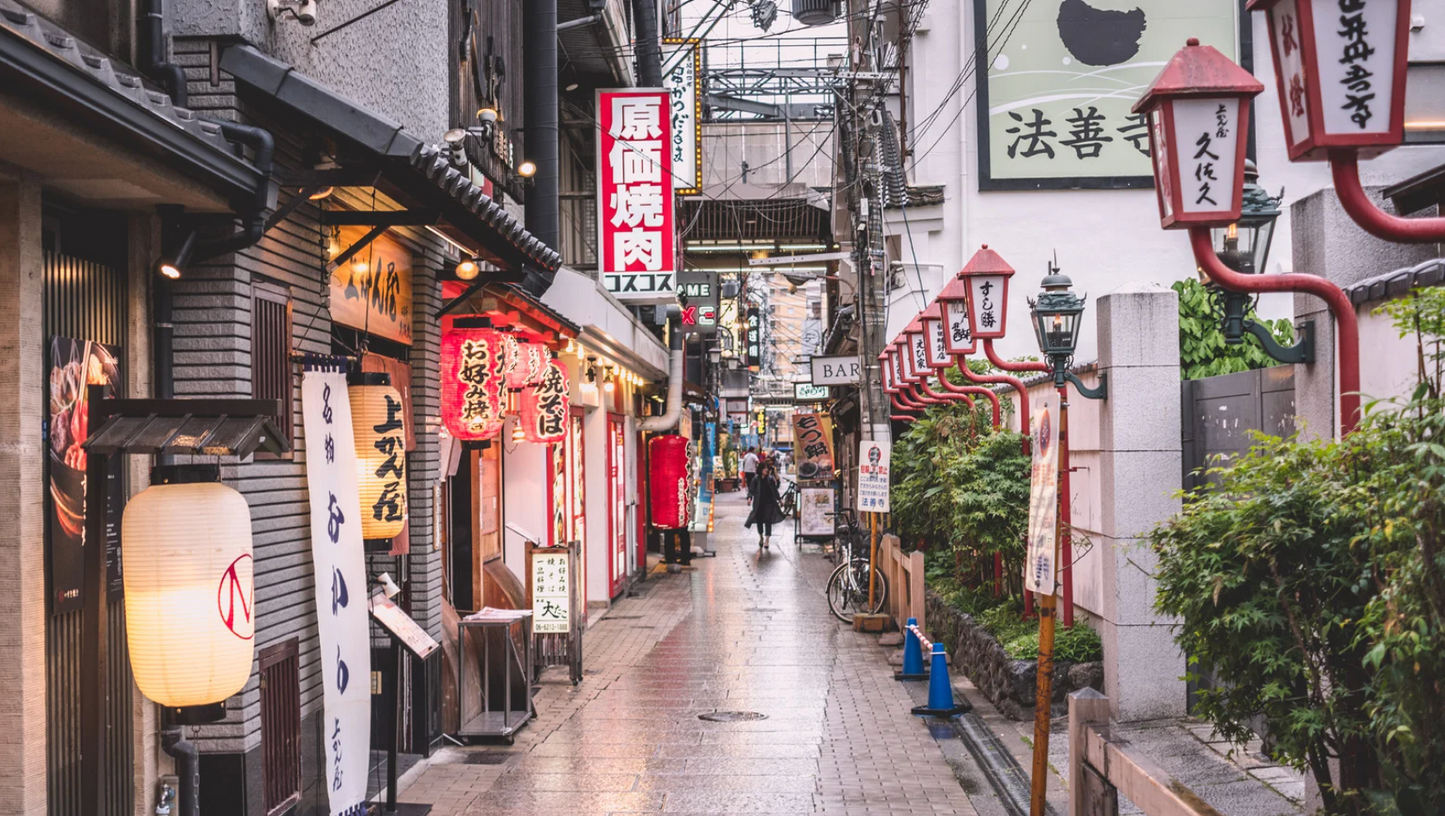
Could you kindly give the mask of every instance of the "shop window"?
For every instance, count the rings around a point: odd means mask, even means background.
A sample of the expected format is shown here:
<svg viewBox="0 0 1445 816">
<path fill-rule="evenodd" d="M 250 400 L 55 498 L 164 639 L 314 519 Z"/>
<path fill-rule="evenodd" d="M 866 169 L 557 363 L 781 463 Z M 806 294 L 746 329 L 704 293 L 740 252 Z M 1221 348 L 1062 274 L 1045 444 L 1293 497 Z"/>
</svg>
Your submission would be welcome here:
<svg viewBox="0 0 1445 816">
<path fill-rule="evenodd" d="M 282 813 L 299 802 L 301 782 L 301 717 L 299 693 L 299 650 L 297 638 L 262 649 L 259 653 L 264 805 L 266 816 Z"/>
<path fill-rule="evenodd" d="M 256 399 L 279 400 L 282 404 L 282 413 L 274 418 L 278 428 L 294 443 L 294 368 L 290 359 L 292 336 L 292 307 L 288 289 L 277 285 L 257 282 L 252 287 L 252 397 Z M 257 458 L 269 457 L 273 455 L 257 453 Z M 281 457 L 290 459 L 290 453 Z"/>
</svg>

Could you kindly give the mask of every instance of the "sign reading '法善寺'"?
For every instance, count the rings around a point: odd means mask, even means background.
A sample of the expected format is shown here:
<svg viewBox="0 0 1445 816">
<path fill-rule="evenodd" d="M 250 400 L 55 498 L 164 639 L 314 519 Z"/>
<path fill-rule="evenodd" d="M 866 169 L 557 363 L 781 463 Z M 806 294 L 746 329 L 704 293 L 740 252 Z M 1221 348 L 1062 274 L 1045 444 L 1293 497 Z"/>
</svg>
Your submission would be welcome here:
<svg viewBox="0 0 1445 816">
<path fill-rule="evenodd" d="M 598 148 L 598 255 L 600 272 L 609 292 L 621 300 L 632 303 L 666 303 L 676 298 L 676 237 L 674 233 L 674 189 L 669 92 L 663 88 L 598 91 L 596 108 L 599 121 Z"/>
</svg>

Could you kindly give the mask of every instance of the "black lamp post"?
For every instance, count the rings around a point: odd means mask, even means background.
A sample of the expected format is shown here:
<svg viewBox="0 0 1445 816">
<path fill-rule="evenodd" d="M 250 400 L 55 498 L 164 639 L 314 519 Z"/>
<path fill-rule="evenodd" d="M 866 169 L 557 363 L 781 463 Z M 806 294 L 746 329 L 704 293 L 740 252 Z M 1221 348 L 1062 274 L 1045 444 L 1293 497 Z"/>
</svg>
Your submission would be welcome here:
<svg viewBox="0 0 1445 816">
<path fill-rule="evenodd" d="M 1056 387 L 1063 388 L 1071 382 L 1082 397 L 1093 399 L 1105 399 L 1107 391 L 1107 383 L 1102 375 L 1098 389 L 1088 389 L 1070 369 L 1077 344 L 1079 327 L 1084 310 L 1085 300 L 1071 291 L 1072 281 L 1055 265 L 1049 264 L 1049 275 L 1040 283 L 1044 291 L 1035 299 L 1030 299 L 1031 313 L 1040 350 L 1048 358 Z"/>
<path fill-rule="evenodd" d="M 1215 254 L 1226 267 L 1243 274 L 1263 274 L 1266 269 L 1275 225 L 1280 213 L 1279 204 L 1284 194 L 1272 197 L 1258 184 L 1258 171 L 1253 161 L 1246 161 L 1244 171 L 1243 205 L 1239 219 L 1225 227 L 1213 227 L 1211 233 Z M 1314 321 L 1302 321 L 1299 342 L 1292 346 L 1283 346 L 1275 340 L 1270 330 L 1248 315 L 1252 298 L 1249 292 L 1226 290 L 1211 282 L 1201 271 L 1203 282 L 1211 291 L 1221 315 L 1221 328 L 1227 345 L 1241 344 L 1245 333 L 1255 335 L 1268 356 L 1282 363 L 1312 363 L 1314 359 Z"/>
</svg>

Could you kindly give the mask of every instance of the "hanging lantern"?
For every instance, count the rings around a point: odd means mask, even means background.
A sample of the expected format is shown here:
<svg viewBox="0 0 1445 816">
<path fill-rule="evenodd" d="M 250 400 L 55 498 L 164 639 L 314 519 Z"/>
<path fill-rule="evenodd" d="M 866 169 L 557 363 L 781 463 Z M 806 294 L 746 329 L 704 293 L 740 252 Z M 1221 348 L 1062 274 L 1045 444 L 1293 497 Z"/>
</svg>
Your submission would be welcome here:
<svg viewBox="0 0 1445 816">
<path fill-rule="evenodd" d="M 1006 331 L 1008 284 L 1015 270 L 994 251 L 984 244 L 957 276 L 967 284 L 967 300 L 969 325 L 972 339 L 1002 339 Z"/>
<path fill-rule="evenodd" d="M 389 540 L 400 534 L 407 520 L 407 482 L 405 472 L 405 414 L 399 393 L 390 384 L 386 374 L 362 374 L 362 383 L 348 388 L 351 409 L 362 523 L 362 538 L 366 540 Z"/>
<path fill-rule="evenodd" d="M 972 332 L 968 308 L 968 282 L 960 277 L 956 276 L 947 282 L 935 299 L 941 317 L 945 348 L 949 355 L 958 356 L 970 355 L 976 353 L 976 343 Z"/>
<path fill-rule="evenodd" d="M 895 352 L 899 361 L 899 366 L 902 376 L 902 382 L 915 385 L 920 379 L 920 374 L 916 367 L 910 343 L 906 334 L 903 334 L 894 343 Z"/>
<path fill-rule="evenodd" d="M 521 364 L 521 357 L 520 344 L 515 335 L 509 332 L 501 332 L 501 339 L 503 355 L 503 372 L 508 388 L 518 388 L 522 386 L 513 386 L 514 377 Z"/>
<path fill-rule="evenodd" d="M 937 370 L 947 369 L 953 365 L 953 357 L 947 352 L 946 333 L 941 315 L 942 307 L 936 300 L 923 310 L 919 316 L 925 342 L 928 367 Z"/>
<path fill-rule="evenodd" d="M 1326 160 L 1331 149 L 1358 149 L 1364 157 L 1376 156 L 1404 142 L 1406 82 L 1411 17 L 1409 0 L 1349 0 L 1345 2 L 1314 0 L 1251 0 L 1247 10 L 1266 13 L 1286 140 L 1291 161 Z"/>
<path fill-rule="evenodd" d="M 508 389 L 519 390 L 539 383 L 546 372 L 548 359 L 546 350 L 542 345 L 526 339 L 517 339 L 517 363 L 508 374 L 507 381 Z"/>
<path fill-rule="evenodd" d="M 569 410 L 569 383 L 566 371 L 560 360 L 549 360 L 540 384 L 525 388 L 521 396 L 521 427 L 528 441 L 536 443 L 550 444 L 560 442 L 565 435 Z"/>
<path fill-rule="evenodd" d="M 884 392 L 891 395 L 897 392 L 897 387 L 895 384 L 895 378 L 891 361 L 891 355 L 886 351 L 879 355 L 880 369 L 880 378 Z"/>
<path fill-rule="evenodd" d="M 133 675 L 144 696 L 172 710 L 178 721 L 209 722 L 225 718 L 224 700 L 240 691 L 251 674 L 255 626 L 251 515 L 243 495 L 220 483 L 217 466 L 174 466 L 154 468 L 151 486 L 127 502 L 121 525 L 127 639 Z"/>
<path fill-rule="evenodd" d="M 916 318 L 905 330 L 904 336 L 914 372 L 920 382 L 926 382 L 932 375 L 933 369 L 930 363 L 927 351 L 927 343 L 923 333 L 922 322 Z"/>
<path fill-rule="evenodd" d="M 1131 110 L 1147 117 L 1161 225 L 1164 229 L 1182 229 L 1197 226 L 1227 226 L 1241 215 L 1250 102 L 1265 86 L 1213 47 L 1200 45 L 1198 39 L 1192 39 L 1171 59 Z"/>
<path fill-rule="evenodd" d="M 441 406 L 443 423 L 456 438 L 463 441 L 475 441 L 489 439 L 500 433 L 505 422 L 505 405 L 503 401 L 505 353 L 502 333 L 491 328 L 487 318 L 456 318 L 443 337 L 441 347 Z"/>
<path fill-rule="evenodd" d="M 688 442 L 683 436 L 674 434 L 652 438 L 649 443 L 649 487 L 651 499 L 652 525 L 659 529 L 679 529 L 689 525 L 688 477 Z"/>
</svg>

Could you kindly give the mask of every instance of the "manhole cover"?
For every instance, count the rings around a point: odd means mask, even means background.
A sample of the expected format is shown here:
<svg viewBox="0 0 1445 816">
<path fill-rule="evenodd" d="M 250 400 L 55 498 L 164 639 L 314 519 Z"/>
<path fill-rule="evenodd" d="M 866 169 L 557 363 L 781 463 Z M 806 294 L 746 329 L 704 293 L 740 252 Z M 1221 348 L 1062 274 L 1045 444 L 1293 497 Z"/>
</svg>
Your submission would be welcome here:
<svg viewBox="0 0 1445 816">
<path fill-rule="evenodd" d="M 700 720 L 715 722 L 730 722 L 753 721 L 766 719 L 767 715 L 758 712 L 744 711 L 717 711 L 699 715 Z"/>
<path fill-rule="evenodd" d="M 462 764 L 473 765 L 500 765 L 505 763 L 511 754 L 506 753 L 484 752 L 475 752 L 467 754 Z"/>
</svg>

